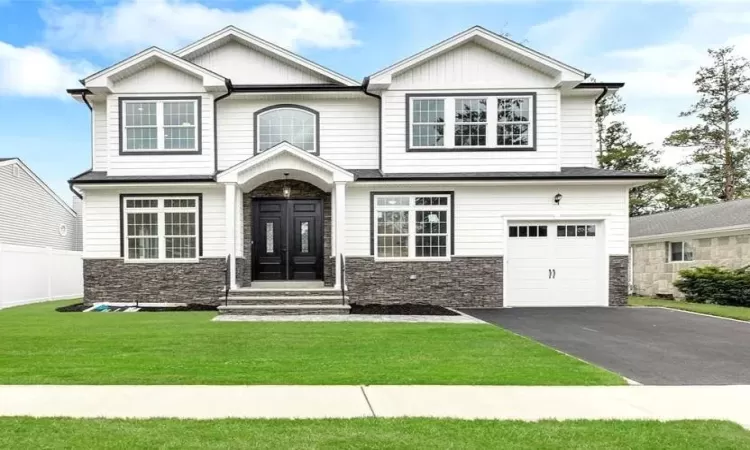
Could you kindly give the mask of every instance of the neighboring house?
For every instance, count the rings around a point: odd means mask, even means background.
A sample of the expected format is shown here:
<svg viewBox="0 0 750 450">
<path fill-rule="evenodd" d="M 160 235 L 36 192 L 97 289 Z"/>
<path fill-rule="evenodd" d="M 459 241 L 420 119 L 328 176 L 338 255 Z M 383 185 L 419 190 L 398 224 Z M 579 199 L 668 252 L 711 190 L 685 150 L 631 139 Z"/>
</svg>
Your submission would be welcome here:
<svg viewBox="0 0 750 450">
<path fill-rule="evenodd" d="M 45 247 L 60 250 L 81 250 L 81 232 L 76 211 L 58 196 L 18 158 L 0 158 L 0 243 L 34 247 Z"/>
<path fill-rule="evenodd" d="M 630 238 L 632 265 L 631 291 L 637 295 L 682 297 L 680 293 L 672 284 L 677 280 L 679 271 L 683 268 L 710 265 L 738 268 L 750 264 L 750 199 L 732 201 L 632 218 L 630 225 Z"/>
<path fill-rule="evenodd" d="M 595 169 L 595 103 L 624 84 L 586 82 L 587 73 L 476 26 L 365 78 L 361 83 L 231 26 L 172 53 L 153 47 L 83 79 L 83 88 L 68 91 L 92 109 L 93 167 L 69 181 L 84 197 L 84 272 L 86 301 L 177 301 L 215 303 L 223 301 L 227 261 L 230 296 L 269 294 L 268 302 L 302 303 L 290 295 L 326 293 L 340 306 L 342 283 L 351 303 L 389 303 L 410 302 L 476 307 L 618 305 L 626 303 L 628 259 L 628 189 L 659 178 L 653 175 Z M 268 281 L 286 281 L 275 291 L 268 291 Z"/>
</svg>

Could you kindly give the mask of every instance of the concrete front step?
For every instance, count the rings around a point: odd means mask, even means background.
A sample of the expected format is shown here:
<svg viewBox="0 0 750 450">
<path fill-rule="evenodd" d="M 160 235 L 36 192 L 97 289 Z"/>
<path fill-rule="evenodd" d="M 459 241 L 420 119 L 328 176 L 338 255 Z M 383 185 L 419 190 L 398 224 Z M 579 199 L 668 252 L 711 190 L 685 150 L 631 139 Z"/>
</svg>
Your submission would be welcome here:
<svg viewBox="0 0 750 450">
<path fill-rule="evenodd" d="M 342 300 L 341 295 L 315 296 L 230 296 L 226 302 L 230 305 L 273 305 L 296 304 L 302 304 L 307 305 L 311 304 L 328 305 L 340 305 L 344 303 L 348 303 L 348 296 Z"/>
<path fill-rule="evenodd" d="M 349 305 L 296 304 L 295 304 L 285 304 L 281 305 L 240 305 L 218 306 L 219 314 L 248 315 L 316 315 L 349 314 L 350 309 Z"/>
<path fill-rule="evenodd" d="M 257 288 L 240 288 L 236 289 L 230 290 L 229 297 L 240 297 L 244 298 L 249 297 L 267 297 L 271 296 L 278 297 L 286 296 L 287 297 L 308 297 L 319 296 L 323 297 L 332 296 L 337 296 L 341 299 L 341 290 L 332 288 L 306 289 L 279 289 L 265 288 L 261 289 Z"/>
</svg>

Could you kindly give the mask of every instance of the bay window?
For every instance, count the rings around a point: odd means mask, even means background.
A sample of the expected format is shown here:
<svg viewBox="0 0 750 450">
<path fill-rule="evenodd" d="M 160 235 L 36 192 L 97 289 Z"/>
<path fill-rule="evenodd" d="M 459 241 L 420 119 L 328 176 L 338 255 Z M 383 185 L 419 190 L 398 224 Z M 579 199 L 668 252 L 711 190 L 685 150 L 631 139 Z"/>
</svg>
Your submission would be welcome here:
<svg viewBox="0 0 750 450">
<path fill-rule="evenodd" d="M 193 153 L 200 152 L 200 134 L 199 130 L 200 114 L 200 97 L 159 99 L 145 98 L 120 98 L 121 138 L 120 152 L 124 154 L 132 154 L 158 152 L 173 153 Z"/>
<path fill-rule="evenodd" d="M 444 94 L 406 94 L 407 114 L 407 151 L 484 151 L 489 150 L 502 151 L 535 150 L 535 123 L 536 93 L 506 93 L 458 95 Z"/>
<path fill-rule="evenodd" d="M 393 194 L 373 194 L 374 231 L 374 248 L 375 256 L 382 259 L 395 258 L 445 258 L 451 255 L 452 212 L 451 207 L 452 195 L 443 193 Z"/>
<path fill-rule="evenodd" d="M 171 197 L 123 196 L 122 202 L 123 246 L 123 255 L 126 260 L 196 260 L 200 254 L 199 232 L 200 222 L 200 196 L 177 196 Z"/>
</svg>

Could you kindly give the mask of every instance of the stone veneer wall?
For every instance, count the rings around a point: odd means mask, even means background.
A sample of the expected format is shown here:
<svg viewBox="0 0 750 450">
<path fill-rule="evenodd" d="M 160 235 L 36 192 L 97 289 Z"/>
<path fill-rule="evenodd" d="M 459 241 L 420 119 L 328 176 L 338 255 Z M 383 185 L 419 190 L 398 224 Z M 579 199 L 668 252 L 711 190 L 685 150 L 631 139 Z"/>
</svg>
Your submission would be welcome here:
<svg viewBox="0 0 750 450">
<path fill-rule="evenodd" d="M 84 303 L 89 304 L 96 302 L 176 302 L 210 304 L 217 304 L 221 301 L 225 282 L 224 272 L 226 261 L 222 258 L 203 258 L 197 263 L 126 263 L 121 259 L 84 259 L 83 264 L 84 286 Z"/>
<path fill-rule="evenodd" d="M 693 245 L 694 260 L 689 262 L 669 262 L 668 247 L 665 241 L 632 245 L 633 253 L 633 290 L 635 294 L 648 296 L 669 295 L 679 298 L 684 296 L 672 285 L 679 277 L 678 272 L 684 268 L 714 265 L 732 268 L 738 268 L 748 264 L 750 260 L 750 234 L 741 235 L 695 239 L 675 239 L 674 242 L 685 241 Z"/>
<path fill-rule="evenodd" d="M 296 180 L 287 180 L 287 184 L 291 189 L 291 198 L 308 199 L 323 199 L 323 235 L 324 243 L 323 266 L 323 277 L 324 285 L 332 287 L 335 283 L 335 261 L 331 256 L 332 252 L 331 225 L 332 216 L 331 207 L 331 194 L 323 191 L 311 184 Z M 252 198 L 283 198 L 283 187 L 285 182 L 281 179 L 263 184 L 252 191 L 243 195 L 244 258 L 245 262 L 242 276 L 237 280 L 244 286 L 249 286 L 252 278 Z"/>
<path fill-rule="evenodd" d="M 626 306 L 628 294 L 628 274 L 629 256 L 625 255 L 609 255 L 609 306 Z"/>
<path fill-rule="evenodd" d="M 421 303 L 455 307 L 501 307 L 503 303 L 503 257 L 454 257 L 449 261 L 439 261 L 377 262 L 371 257 L 346 257 L 346 281 L 350 303 L 369 304 Z M 413 281 L 411 275 L 417 276 Z"/>
</svg>

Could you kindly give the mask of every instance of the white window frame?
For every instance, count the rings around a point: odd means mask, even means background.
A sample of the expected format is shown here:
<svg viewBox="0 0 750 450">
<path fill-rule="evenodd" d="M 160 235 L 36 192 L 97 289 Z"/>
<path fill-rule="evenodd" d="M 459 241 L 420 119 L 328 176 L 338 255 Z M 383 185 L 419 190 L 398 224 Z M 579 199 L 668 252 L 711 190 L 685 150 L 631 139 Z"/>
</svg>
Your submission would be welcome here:
<svg viewBox="0 0 750 450">
<path fill-rule="evenodd" d="M 408 98 L 409 113 L 406 119 L 408 126 L 407 150 L 428 151 L 450 151 L 495 150 L 499 151 L 506 150 L 536 150 L 535 134 L 536 128 L 536 93 L 524 92 L 508 92 L 506 93 L 480 94 L 459 94 L 431 95 L 409 94 Z M 497 138 L 497 126 L 506 122 L 498 122 L 498 99 L 507 99 L 509 98 L 528 98 L 530 107 L 529 112 L 529 145 L 498 145 Z M 430 146 L 419 146 L 413 145 L 413 126 L 421 124 L 413 122 L 414 100 L 444 100 L 444 132 L 442 145 Z M 455 116 L 455 106 L 456 100 L 470 100 L 473 99 L 486 99 L 486 122 L 477 124 L 486 124 L 486 136 L 485 145 L 478 146 L 455 145 L 455 130 L 457 125 L 470 123 L 466 122 L 457 122 Z"/>
<path fill-rule="evenodd" d="M 201 139 L 200 126 L 199 98 L 162 98 L 158 99 L 148 98 L 141 99 L 132 97 L 130 98 L 121 100 L 120 115 L 121 113 L 121 153 L 135 154 L 159 152 L 170 153 L 195 153 L 200 151 L 201 145 L 199 141 Z M 151 126 L 127 126 L 126 109 L 128 104 L 134 103 L 156 103 L 156 109 L 157 147 L 152 149 L 129 149 L 126 129 L 131 128 L 151 128 Z M 194 106 L 194 125 L 182 126 L 164 125 L 164 103 L 192 103 Z M 193 148 L 165 149 L 165 128 L 194 128 L 195 144 Z"/>
<path fill-rule="evenodd" d="M 200 257 L 201 241 L 201 221 L 200 200 L 199 196 L 189 195 L 161 196 L 132 196 L 124 195 L 122 199 L 122 220 L 123 258 L 126 262 L 146 263 L 161 262 L 198 262 Z M 195 213 L 195 224 L 196 254 L 195 258 L 166 258 L 166 238 L 165 213 Z M 129 258 L 129 249 L 128 218 L 128 213 L 136 213 L 157 214 L 158 258 Z M 187 199 L 195 201 L 195 207 L 164 207 L 164 200 L 182 200 Z M 127 206 L 127 200 L 157 200 L 157 207 L 140 208 Z"/>
<path fill-rule="evenodd" d="M 410 99 L 409 126 L 409 148 L 426 149 L 431 149 L 445 147 L 447 128 L 446 120 L 448 112 L 446 104 L 448 100 L 444 98 L 434 97 L 415 97 Z M 443 102 L 443 114 L 444 122 L 414 122 L 414 100 L 439 100 Z M 414 126 L 424 126 L 422 125 L 435 126 L 443 126 L 443 140 L 442 144 L 438 145 L 417 146 L 413 145 L 414 137 Z"/>
<path fill-rule="evenodd" d="M 394 193 L 380 193 L 373 195 L 373 221 L 372 226 L 374 243 L 373 248 L 373 255 L 376 261 L 394 261 L 405 260 L 428 261 L 450 261 L 452 253 L 452 201 L 452 194 L 440 193 L 407 193 L 398 192 Z M 446 256 L 428 257 L 416 256 L 416 211 L 446 211 Z M 396 257 L 378 256 L 378 213 L 388 211 L 408 211 L 408 257 Z M 385 197 L 409 197 L 409 205 L 378 205 L 378 198 Z M 447 199 L 447 205 L 415 205 L 416 197 L 438 197 Z"/>
<path fill-rule="evenodd" d="M 669 241 L 668 244 L 668 261 L 677 263 L 684 262 L 691 262 L 695 260 L 694 256 L 694 249 L 689 241 Z M 680 244 L 681 249 L 680 254 L 682 259 L 673 259 L 672 244 Z M 687 245 L 690 248 L 692 257 L 691 259 L 685 259 L 685 249 Z"/>
<path fill-rule="evenodd" d="M 263 116 L 270 113 L 286 110 L 290 110 L 297 111 L 308 114 L 313 117 L 313 134 L 312 138 L 313 148 L 312 150 L 303 150 L 311 154 L 319 154 L 319 150 L 318 146 L 319 142 L 318 135 L 319 123 L 318 125 L 319 115 L 307 109 L 293 106 L 280 106 L 267 109 L 257 114 L 257 117 L 254 125 L 255 127 L 256 153 L 257 154 L 263 153 L 278 144 L 285 141 L 285 139 L 273 145 L 267 149 L 261 150 L 260 147 L 260 123 Z M 289 142 L 289 144 L 294 145 L 293 143 Z"/>
<path fill-rule="evenodd" d="M 488 147 L 489 131 L 492 131 L 489 127 L 489 106 L 488 104 L 491 100 L 487 97 L 473 97 L 462 96 L 458 97 L 453 97 L 453 114 L 451 118 L 453 125 L 453 138 L 452 142 L 454 147 L 463 149 L 470 148 L 484 148 Z M 460 122 L 456 120 L 456 103 L 465 100 L 485 100 L 485 122 Z M 478 126 L 485 125 L 485 145 L 473 145 L 455 144 L 456 129 L 460 126 Z"/>
</svg>

